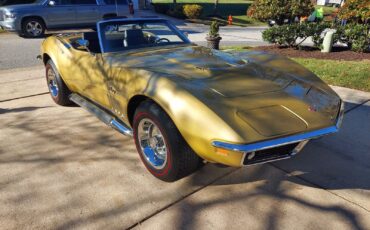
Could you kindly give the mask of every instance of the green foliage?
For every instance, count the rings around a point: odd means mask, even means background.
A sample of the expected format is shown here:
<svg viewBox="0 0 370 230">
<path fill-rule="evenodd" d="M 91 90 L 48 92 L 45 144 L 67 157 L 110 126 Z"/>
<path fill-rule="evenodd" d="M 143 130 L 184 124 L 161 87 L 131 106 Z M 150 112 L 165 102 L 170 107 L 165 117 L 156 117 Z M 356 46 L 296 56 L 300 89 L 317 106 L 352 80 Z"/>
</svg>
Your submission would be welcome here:
<svg viewBox="0 0 370 230">
<path fill-rule="evenodd" d="M 338 13 L 339 18 L 349 20 L 353 22 L 357 22 L 361 21 L 363 22 L 370 18 L 370 1 L 368 0 L 346 0 L 344 6 L 340 9 L 339 14 Z"/>
<path fill-rule="evenodd" d="M 307 35 L 308 37 L 311 36 L 315 47 L 322 49 L 322 46 L 324 38 L 324 31 L 331 27 L 332 26 L 328 23 L 324 23 L 309 23 L 308 26 L 308 30 Z M 335 44 L 338 40 L 339 39 L 333 39 L 337 41 L 334 41 Z"/>
<path fill-rule="evenodd" d="M 298 46 L 296 41 L 298 40 L 296 39 L 303 37 L 303 33 L 302 26 L 301 24 L 293 24 L 289 25 L 275 26 L 268 29 L 263 32 L 262 36 L 264 40 L 270 43 L 277 44 L 281 46 L 285 46 L 294 47 Z"/>
<path fill-rule="evenodd" d="M 353 24 L 347 24 L 342 30 L 341 39 L 340 37 L 341 42 L 348 44 L 348 45 L 351 49 L 352 50 L 356 52 L 364 52 L 369 51 L 370 42 L 370 38 L 369 29 L 370 29 L 369 25 Z"/>
<path fill-rule="evenodd" d="M 183 6 L 178 4 L 174 4 L 166 13 L 167 14 L 170 16 L 177 18 L 184 19 L 185 17 L 183 10 Z"/>
<path fill-rule="evenodd" d="M 365 52 L 369 50 L 370 41 L 369 30 L 369 25 L 353 24 L 345 26 L 337 26 L 326 23 L 320 22 L 322 23 L 309 23 L 295 24 L 279 26 L 275 26 L 268 29 L 263 32 L 263 39 L 268 42 L 273 44 L 277 44 L 281 46 L 297 47 L 304 41 L 308 38 L 311 37 L 314 43 L 315 47 L 322 48 L 322 44 L 324 39 L 325 34 L 325 30 L 330 29 L 336 29 L 336 33 L 334 35 L 334 44 L 339 41 L 343 43 L 347 44 L 350 49 L 356 52 Z M 299 43 L 296 42 L 299 37 L 302 41 Z"/>
<path fill-rule="evenodd" d="M 188 5 L 184 5 L 183 8 L 184 15 L 188 18 L 193 19 L 198 19 L 201 15 L 203 7 L 201 5 L 195 4 L 190 4 Z"/>
<path fill-rule="evenodd" d="M 209 37 L 214 38 L 220 37 L 219 36 L 219 28 L 220 26 L 218 22 L 217 21 L 213 21 L 210 26 L 209 35 L 208 33 Z"/>
<path fill-rule="evenodd" d="M 247 12 L 247 15 L 259 20 L 264 21 L 271 19 L 275 20 L 280 23 L 285 19 L 294 19 L 295 17 L 308 16 L 313 12 L 314 8 L 313 4 L 312 4 L 311 0 L 255 0 L 251 7 L 250 6 Z"/>
<path fill-rule="evenodd" d="M 351 88 L 365 91 L 370 92 L 370 79 L 369 70 L 370 62 L 369 60 L 357 61 L 348 61 L 326 60 L 324 61 L 320 59 L 292 58 L 297 62 L 301 64 L 313 72 L 327 83 L 333 85 Z"/>
<path fill-rule="evenodd" d="M 162 14 L 166 14 L 170 9 L 170 5 L 168 4 L 153 4 L 155 12 Z"/>
</svg>

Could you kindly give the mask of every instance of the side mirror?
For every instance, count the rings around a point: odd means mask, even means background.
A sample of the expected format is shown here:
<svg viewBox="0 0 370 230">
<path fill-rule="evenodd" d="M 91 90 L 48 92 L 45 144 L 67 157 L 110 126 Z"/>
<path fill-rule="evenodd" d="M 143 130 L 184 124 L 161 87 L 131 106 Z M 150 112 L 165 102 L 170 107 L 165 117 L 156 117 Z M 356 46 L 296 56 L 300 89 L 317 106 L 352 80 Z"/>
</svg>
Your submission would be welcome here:
<svg viewBox="0 0 370 230">
<path fill-rule="evenodd" d="M 50 0 L 48 3 L 49 6 L 55 6 L 56 4 L 57 3 L 53 0 Z"/>
</svg>

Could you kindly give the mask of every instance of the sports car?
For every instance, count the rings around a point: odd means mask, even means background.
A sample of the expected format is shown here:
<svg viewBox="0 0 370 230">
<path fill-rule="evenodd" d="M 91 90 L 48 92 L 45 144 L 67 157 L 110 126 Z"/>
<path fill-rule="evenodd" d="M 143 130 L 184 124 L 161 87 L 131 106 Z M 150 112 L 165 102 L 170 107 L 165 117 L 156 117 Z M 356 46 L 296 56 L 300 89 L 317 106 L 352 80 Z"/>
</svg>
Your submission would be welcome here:
<svg viewBox="0 0 370 230">
<path fill-rule="evenodd" d="M 337 132 L 343 118 L 343 103 L 336 93 L 326 84 L 311 72 L 300 65 L 285 57 L 259 52 L 228 53 L 196 45 L 169 21 L 158 18 L 140 18 L 122 19 L 118 18 L 97 22 L 97 32 L 54 35 L 44 40 L 41 49 L 41 57 L 45 66 L 47 83 L 52 98 L 59 106 L 74 103 L 86 109 L 103 122 L 125 135 L 133 136 L 139 156 L 150 173 L 163 181 L 174 181 L 193 173 L 206 162 L 235 167 L 252 165 L 290 158 L 301 150 L 309 140 Z"/>
</svg>

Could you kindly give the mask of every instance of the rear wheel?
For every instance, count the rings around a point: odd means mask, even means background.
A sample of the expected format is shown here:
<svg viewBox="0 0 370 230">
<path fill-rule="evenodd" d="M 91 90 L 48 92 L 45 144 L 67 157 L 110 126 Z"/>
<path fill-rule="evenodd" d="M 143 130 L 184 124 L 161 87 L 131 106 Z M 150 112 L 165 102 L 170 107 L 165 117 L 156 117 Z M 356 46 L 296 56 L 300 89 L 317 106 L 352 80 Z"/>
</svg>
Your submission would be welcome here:
<svg viewBox="0 0 370 230">
<path fill-rule="evenodd" d="M 151 101 L 144 101 L 135 112 L 133 125 L 134 129 L 134 135 L 136 147 L 144 164 L 151 174 L 161 180 L 169 182 L 175 181 L 189 175 L 198 169 L 202 164 L 202 160 L 194 152 L 186 142 L 170 118 L 158 105 Z"/>
<path fill-rule="evenodd" d="M 55 103 L 63 106 L 72 104 L 70 103 L 72 102 L 68 99 L 71 93 L 58 72 L 52 60 L 49 60 L 46 65 L 46 79 L 50 94 Z"/>
<path fill-rule="evenodd" d="M 22 24 L 22 30 L 23 36 L 30 38 L 36 38 L 43 37 L 45 33 L 45 26 L 44 22 L 40 19 L 36 18 L 31 18 L 24 20 L 24 22 Z"/>
</svg>

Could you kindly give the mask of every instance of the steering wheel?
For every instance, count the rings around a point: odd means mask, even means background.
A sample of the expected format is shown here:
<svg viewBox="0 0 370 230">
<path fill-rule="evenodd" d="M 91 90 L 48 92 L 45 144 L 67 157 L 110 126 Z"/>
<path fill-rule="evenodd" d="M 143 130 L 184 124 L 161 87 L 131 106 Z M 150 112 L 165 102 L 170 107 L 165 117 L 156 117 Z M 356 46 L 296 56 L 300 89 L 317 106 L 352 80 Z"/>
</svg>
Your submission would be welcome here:
<svg viewBox="0 0 370 230">
<path fill-rule="evenodd" d="M 155 43 L 160 43 L 164 41 L 170 43 L 170 40 L 166 38 L 160 38 L 156 40 Z"/>
</svg>

